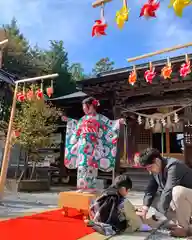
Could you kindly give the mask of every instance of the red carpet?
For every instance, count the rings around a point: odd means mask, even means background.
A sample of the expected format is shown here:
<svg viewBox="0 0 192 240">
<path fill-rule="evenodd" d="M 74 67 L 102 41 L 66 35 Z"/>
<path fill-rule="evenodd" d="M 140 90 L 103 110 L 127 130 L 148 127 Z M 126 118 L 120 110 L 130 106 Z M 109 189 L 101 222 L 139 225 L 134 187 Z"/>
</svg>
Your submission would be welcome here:
<svg viewBox="0 0 192 240">
<path fill-rule="evenodd" d="M 16 219 L 12 219 L 0 222 L 0 233 L 1 239 L 10 240 L 57 240 L 61 239 L 66 240 L 76 240 L 90 234 L 94 232 L 93 228 L 86 227 L 82 219 L 82 217 L 78 212 L 74 210 L 70 210 L 68 217 L 63 216 L 61 210 L 53 210 L 55 211 L 50 211 L 29 216 L 21 217 Z"/>
</svg>

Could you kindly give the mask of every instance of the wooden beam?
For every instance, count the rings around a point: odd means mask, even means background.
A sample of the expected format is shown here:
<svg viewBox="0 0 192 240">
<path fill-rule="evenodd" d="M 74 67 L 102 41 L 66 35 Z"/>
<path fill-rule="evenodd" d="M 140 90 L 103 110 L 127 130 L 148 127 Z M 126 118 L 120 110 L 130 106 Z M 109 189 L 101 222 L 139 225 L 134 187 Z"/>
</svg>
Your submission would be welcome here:
<svg viewBox="0 0 192 240">
<path fill-rule="evenodd" d="M 100 6 L 104 4 L 112 1 L 113 0 L 99 0 L 95 1 L 93 4 L 92 2 L 92 7 L 95 8 Z"/>
<path fill-rule="evenodd" d="M 162 54 L 173 51 L 178 50 L 184 48 L 190 47 L 192 46 L 192 42 L 189 43 L 181 45 L 178 45 L 170 48 L 166 48 L 162 50 L 160 50 L 150 53 L 135 57 L 127 59 L 128 62 L 132 62 L 142 59 L 151 57 L 157 55 Z"/>
</svg>

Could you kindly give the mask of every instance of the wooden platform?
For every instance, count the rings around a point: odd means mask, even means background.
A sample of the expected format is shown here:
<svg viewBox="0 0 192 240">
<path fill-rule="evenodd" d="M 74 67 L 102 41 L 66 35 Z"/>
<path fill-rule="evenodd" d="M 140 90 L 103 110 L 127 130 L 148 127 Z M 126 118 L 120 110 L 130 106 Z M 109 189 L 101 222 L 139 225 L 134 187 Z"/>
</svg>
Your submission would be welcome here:
<svg viewBox="0 0 192 240">
<path fill-rule="evenodd" d="M 72 191 L 68 191 L 66 192 L 62 192 L 59 194 L 58 205 L 59 208 L 63 208 L 63 214 L 66 215 L 68 214 L 68 209 L 71 208 L 76 209 L 83 213 L 84 217 L 88 217 L 89 213 L 89 210 L 91 202 L 99 196 L 99 193 L 92 193 L 82 192 Z"/>
</svg>

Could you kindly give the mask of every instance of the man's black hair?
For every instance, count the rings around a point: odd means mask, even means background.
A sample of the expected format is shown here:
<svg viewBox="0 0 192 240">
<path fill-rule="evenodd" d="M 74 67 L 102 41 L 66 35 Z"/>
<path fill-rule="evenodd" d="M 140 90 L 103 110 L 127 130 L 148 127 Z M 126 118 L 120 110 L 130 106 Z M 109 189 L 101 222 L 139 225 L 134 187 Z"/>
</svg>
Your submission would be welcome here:
<svg viewBox="0 0 192 240">
<path fill-rule="evenodd" d="M 143 152 L 140 153 L 139 162 L 141 166 L 146 166 L 152 164 L 156 158 L 162 159 L 161 155 L 158 149 L 150 148 L 145 149 Z"/>
<path fill-rule="evenodd" d="M 132 188 L 132 182 L 130 178 L 129 179 L 128 175 L 119 175 L 119 176 L 115 178 L 115 187 L 118 189 L 122 187 L 125 187 L 127 190 Z"/>
</svg>

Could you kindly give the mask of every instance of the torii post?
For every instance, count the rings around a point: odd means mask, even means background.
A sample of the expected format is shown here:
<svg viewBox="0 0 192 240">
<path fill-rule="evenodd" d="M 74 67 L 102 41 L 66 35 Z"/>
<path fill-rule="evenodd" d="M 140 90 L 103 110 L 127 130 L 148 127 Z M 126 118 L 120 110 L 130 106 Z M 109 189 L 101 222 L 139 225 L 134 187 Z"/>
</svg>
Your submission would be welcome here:
<svg viewBox="0 0 192 240">
<path fill-rule="evenodd" d="M 51 79 L 58 77 L 58 74 L 51 74 L 49 75 L 41 76 L 19 80 L 15 82 L 15 87 L 11 110 L 9 122 L 7 135 L 6 137 L 4 153 L 2 163 L 0 177 L 0 200 L 3 198 L 4 188 L 5 183 L 7 175 L 7 173 L 9 162 L 11 148 L 12 130 L 14 118 L 15 114 L 17 97 L 18 85 L 21 83 L 32 82 L 40 80 Z"/>
</svg>

